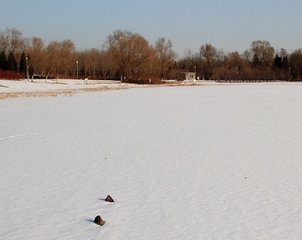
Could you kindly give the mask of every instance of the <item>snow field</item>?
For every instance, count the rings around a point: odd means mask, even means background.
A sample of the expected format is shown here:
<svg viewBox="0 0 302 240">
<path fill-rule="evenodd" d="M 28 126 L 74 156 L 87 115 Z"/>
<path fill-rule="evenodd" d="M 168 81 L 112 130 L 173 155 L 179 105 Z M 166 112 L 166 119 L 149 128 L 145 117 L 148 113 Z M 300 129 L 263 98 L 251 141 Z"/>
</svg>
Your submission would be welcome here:
<svg viewBox="0 0 302 240">
<path fill-rule="evenodd" d="M 72 97 L 8 99 L 0 102 L 0 190 L 0 239 L 243 239 L 302 239 L 302 193 L 301 189 L 302 164 L 301 160 L 302 146 L 302 84 L 247 84 L 194 87 L 133 89 L 98 93 L 79 94 Z M 106 223 L 102 228 L 91 223 L 96 215 L 101 215 Z M 117 201 L 113 204 L 102 201 L 108 193 Z"/>
</svg>

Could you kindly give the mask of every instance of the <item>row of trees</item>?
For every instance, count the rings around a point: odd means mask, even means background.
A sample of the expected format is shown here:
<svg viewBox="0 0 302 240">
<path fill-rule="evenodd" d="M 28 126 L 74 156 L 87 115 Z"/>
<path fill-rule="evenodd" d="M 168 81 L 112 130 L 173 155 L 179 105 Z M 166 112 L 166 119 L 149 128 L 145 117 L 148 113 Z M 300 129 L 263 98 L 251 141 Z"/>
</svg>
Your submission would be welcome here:
<svg viewBox="0 0 302 240">
<path fill-rule="evenodd" d="M 39 37 L 25 38 L 21 32 L 15 29 L 7 29 L 0 33 L 0 70 L 17 72 L 24 76 L 28 75 L 61 78 L 80 78 L 109 79 L 120 79 L 124 81 L 135 81 L 146 80 L 159 81 L 163 79 L 183 79 L 184 72 L 195 71 L 199 79 L 234 80 L 301 80 L 302 76 L 302 49 L 297 50 L 289 54 L 285 49 L 275 50 L 268 41 L 253 41 L 249 49 L 243 53 L 235 52 L 226 53 L 210 44 L 202 44 L 198 52 L 188 51 L 184 58 L 177 59 L 171 41 L 161 37 L 152 45 L 141 35 L 127 31 L 115 31 L 107 37 L 102 49 L 91 48 L 87 50 L 77 51 L 72 40 L 54 41 L 47 43 Z"/>
<path fill-rule="evenodd" d="M 205 79 L 230 80 L 301 80 L 302 74 L 302 49 L 297 50 L 290 54 L 284 49 L 277 51 L 272 47 L 268 41 L 252 41 L 250 49 L 241 54 L 235 51 L 227 54 L 222 51 L 220 51 L 210 44 L 201 45 L 199 52 L 194 54 L 188 52 L 185 58 L 181 59 L 177 63 L 180 69 L 190 69 L 197 68 L 197 75 Z"/>
</svg>

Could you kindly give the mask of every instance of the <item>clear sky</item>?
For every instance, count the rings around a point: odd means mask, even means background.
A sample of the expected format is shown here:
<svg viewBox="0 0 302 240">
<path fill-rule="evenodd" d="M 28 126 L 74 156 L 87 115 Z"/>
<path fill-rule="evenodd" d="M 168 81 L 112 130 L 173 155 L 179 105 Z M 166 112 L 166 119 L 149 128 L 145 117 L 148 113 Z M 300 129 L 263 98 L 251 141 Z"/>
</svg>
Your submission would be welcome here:
<svg viewBox="0 0 302 240">
<path fill-rule="evenodd" d="M 40 37 L 46 41 L 71 39 L 79 50 L 89 48 L 101 48 L 108 35 L 117 30 L 129 30 L 140 34 L 147 39 L 150 43 L 154 43 L 160 36 L 172 40 L 174 50 L 182 57 L 186 50 L 190 49 L 194 52 L 198 51 L 202 44 L 210 43 L 220 50 L 231 51 L 237 50 L 241 52 L 249 48 L 252 40 L 268 40 L 275 49 L 285 48 L 290 52 L 302 47 L 302 0 L 0 0 L 0 31 L 4 31 L 8 27 L 13 27 L 23 32 L 24 37 Z"/>
</svg>

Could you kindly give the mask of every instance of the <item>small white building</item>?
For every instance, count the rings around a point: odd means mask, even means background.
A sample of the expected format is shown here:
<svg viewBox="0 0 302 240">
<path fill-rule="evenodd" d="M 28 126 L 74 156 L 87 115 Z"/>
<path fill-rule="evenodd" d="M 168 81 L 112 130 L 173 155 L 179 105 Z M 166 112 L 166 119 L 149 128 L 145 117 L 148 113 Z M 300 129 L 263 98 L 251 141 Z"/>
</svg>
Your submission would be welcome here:
<svg viewBox="0 0 302 240">
<path fill-rule="evenodd" d="M 185 80 L 188 81 L 194 81 L 195 83 L 196 77 L 196 73 L 194 72 L 185 72 Z"/>
</svg>

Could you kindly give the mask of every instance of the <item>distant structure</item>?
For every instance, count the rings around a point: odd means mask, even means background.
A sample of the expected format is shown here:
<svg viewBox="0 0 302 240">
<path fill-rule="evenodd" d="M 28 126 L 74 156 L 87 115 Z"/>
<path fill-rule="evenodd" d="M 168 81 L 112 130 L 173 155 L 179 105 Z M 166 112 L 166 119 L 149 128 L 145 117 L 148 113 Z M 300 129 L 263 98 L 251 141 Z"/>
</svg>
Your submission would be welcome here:
<svg viewBox="0 0 302 240">
<path fill-rule="evenodd" d="M 194 81 L 195 83 L 196 79 L 196 72 L 185 72 L 185 80 L 188 81 Z"/>
</svg>

